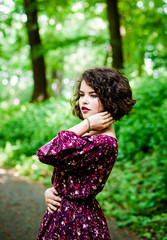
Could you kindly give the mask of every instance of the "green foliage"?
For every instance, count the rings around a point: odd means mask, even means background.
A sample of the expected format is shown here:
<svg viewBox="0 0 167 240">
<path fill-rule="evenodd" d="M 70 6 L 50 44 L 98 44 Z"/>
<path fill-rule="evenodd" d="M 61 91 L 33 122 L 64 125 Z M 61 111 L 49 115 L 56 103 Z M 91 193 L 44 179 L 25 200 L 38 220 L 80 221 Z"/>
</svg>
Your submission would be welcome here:
<svg viewBox="0 0 167 240">
<path fill-rule="evenodd" d="M 158 79 L 151 76 L 147 78 L 147 82 L 144 77 L 143 81 L 136 78 L 136 84 L 138 89 L 134 90 L 134 97 L 139 99 L 136 104 L 134 109 L 131 114 L 131 116 L 124 117 L 121 122 L 116 128 L 118 132 L 120 145 L 124 145 L 124 148 L 121 148 L 119 154 L 119 158 L 123 161 L 131 160 L 135 161 L 145 156 L 145 154 L 151 154 L 155 150 L 160 152 L 166 154 L 165 148 L 166 144 L 167 134 L 165 130 L 165 126 L 167 123 L 166 117 L 167 105 L 167 92 L 165 92 L 167 76 L 160 75 Z"/>
<path fill-rule="evenodd" d="M 51 139 L 56 136 L 57 132 L 68 128 L 77 122 L 77 120 L 69 114 L 70 110 L 70 106 L 64 98 L 60 98 L 55 100 L 50 100 L 41 104 L 32 105 L 34 104 L 27 104 L 1 111 L 1 122 L 2 130 L 0 134 L 1 144 L 0 143 L 1 151 L 3 156 L 1 160 L 3 159 L 4 165 L 8 167 L 12 167 L 18 164 L 24 164 L 25 156 L 29 157 L 36 154 L 37 149 L 42 145 Z"/>
<path fill-rule="evenodd" d="M 105 64 L 111 67 L 112 63 L 111 52 L 108 45 L 110 40 L 108 28 L 108 21 L 106 7 L 106 1 L 59 1 L 56 5 L 54 0 L 45 1 L 37 0 L 38 10 L 38 19 L 40 30 L 40 35 L 42 42 L 42 49 L 37 51 L 37 55 L 44 53 L 46 65 L 46 74 L 48 82 L 48 91 L 51 95 L 55 94 L 51 86 L 59 80 L 55 78 L 53 73 L 59 70 L 63 73 L 63 78 L 68 78 L 69 82 L 72 82 L 77 73 L 88 67 L 96 66 Z M 166 66 L 166 57 L 167 53 L 166 40 L 166 2 L 162 0 L 152 1 L 130 1 L 125 0 L 118 2 L 121 26 L 121 33 L 123 41 L 124 65 L 128 67 L 129 71 L 140 75 L 143 73 Z M 10 1 L 3 1 L 1 13 L 2 17 L 0 28 L 1 43 L 0 48 L 1 57 L 0 62 L 0 89 L 3 89 L 0 93 L 1 100 L 12 100 L 19 96 L 21 104 L 26 102 L 22 100 L 22 90 L 26 88 L 27 100 L 28 102 L 31 98 L 33 83 L 30 60 L 30 47 L 28 44 L 28 39 L 26 27 L 26 18 L 23 1 L 21 0 Z M 12 81 L 13 77 L 18 79 L 14 87 Z M 63 89 L 67 86 L 63 81 Z"/>
<path fill-rule="evenodd" d="M 167 32 L 161 30 L 161 27 L 166 29 L 166 9 L 165 11 L 166 5 L 165 1 L 161 0 L 153 1 L 146 1 L 144 0 L 140 1 L 136 0 L 132 1 L 127 0 L 125 1 L 119 1 L 119 7 L 121 18 L 122 27 L 124 28 L 123 41 L 125 62 L 126 66 L 137 71 L 140 76 L 147 68 L 151 62 L 151 68 L 155 69 L 159 68 L 163 66 L 167 66 L 167 49 L 164 44 L 166 37 Z M 154 19 L 154 21 L 151 20 Z"/>
</svg>

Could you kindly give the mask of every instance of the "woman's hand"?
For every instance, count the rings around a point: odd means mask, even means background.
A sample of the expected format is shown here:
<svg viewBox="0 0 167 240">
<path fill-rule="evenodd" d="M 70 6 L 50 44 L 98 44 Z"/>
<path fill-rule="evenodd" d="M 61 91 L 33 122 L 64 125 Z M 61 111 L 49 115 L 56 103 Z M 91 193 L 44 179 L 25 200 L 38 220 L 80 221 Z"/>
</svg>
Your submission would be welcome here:
<svg viewBox="0 0 167 240">
<path fill-rule="evenodd" d="M 90 130 L 99 131 L 108 127 L 114 122 L 113 117 L 112 119 L 111 114 L 106 111 L 105 112 L 101 112 L 93 115 L 89 117 L 88 116 L 88 120 L 90 124 Z"/>
<path fill-rule="evenodd" d="M 44 194 L 45 198 L 45 202 L 48 210 L 51 214 L 52 213 L 57 210 L 57 207 L 55 206 L 60 206 L 59 200 L 60 202 L 61 200 L 62 199 L 58 196 L 55 196 L 59 194 L 58 193 L 54 187 L 46 189 L 45 193 Z"/>
<path fill-rule="evenodd" d="M 69 131 L 73 131 L 74 132 L 78 135 L 81 136 L 87 132 L 91 130 L 98 131 L 102 130 L 108 127 L 114 122 L 113 118 L 112 118 L 110 113 L 106 112 L 102 112 L 92 115 L 78 124 L 69 129 Z"/>
</svg>

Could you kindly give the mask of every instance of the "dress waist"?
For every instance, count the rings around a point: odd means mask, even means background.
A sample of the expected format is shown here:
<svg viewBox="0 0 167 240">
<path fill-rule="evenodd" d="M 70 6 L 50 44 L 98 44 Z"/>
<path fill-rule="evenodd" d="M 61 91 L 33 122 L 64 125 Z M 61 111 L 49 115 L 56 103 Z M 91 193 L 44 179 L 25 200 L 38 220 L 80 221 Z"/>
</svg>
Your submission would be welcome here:
<svg viewBox="0 0 167 240">
<path fill-rule="evenodd" d="M 95 201 L 96 200 L 95 196 L 91 196 L 84 198 L 71 198 L 67 196 L 62 195 L 62 197 L 60 194 L 60 198 L 61 197 L 68 200 L 68 201 L 77 202 L 75 203 L 80 203 L 84 202 L 85 203 L 89 203 L 89 204 Z"/>
</svg>

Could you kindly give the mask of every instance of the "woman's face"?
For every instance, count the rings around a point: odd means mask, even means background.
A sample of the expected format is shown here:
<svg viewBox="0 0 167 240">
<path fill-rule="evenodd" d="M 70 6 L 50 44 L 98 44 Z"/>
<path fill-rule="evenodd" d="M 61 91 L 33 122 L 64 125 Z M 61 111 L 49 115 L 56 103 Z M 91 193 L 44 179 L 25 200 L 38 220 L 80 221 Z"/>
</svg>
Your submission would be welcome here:
<svg viewBox="0 0 167 240">
<path fill-rule="evenodd" d="M 85 81 L 86 80 L 82 80 L 80 88 L 80 93 L 79 104 L 80 110 L 82 114 L 84 120 L 90 116 L 100 112 L 104 111 L 104 108 L 100 100 L 92 87 L 88 85 Z"/>
</svg>

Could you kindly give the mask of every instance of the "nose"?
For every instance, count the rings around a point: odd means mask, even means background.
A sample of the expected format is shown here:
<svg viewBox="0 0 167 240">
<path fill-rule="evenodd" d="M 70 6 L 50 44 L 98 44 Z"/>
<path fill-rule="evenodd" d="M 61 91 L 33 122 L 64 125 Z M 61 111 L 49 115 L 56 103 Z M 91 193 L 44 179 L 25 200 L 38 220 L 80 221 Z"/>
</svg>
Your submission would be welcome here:
<svg viewBox="0 0 167 240">
<path fill-rule="evenodd" d="M 82 103 L 84 104 L 88 104 L 89 102 L 89 96 L 85 94 L 82 99 Z"/>
</svg>

